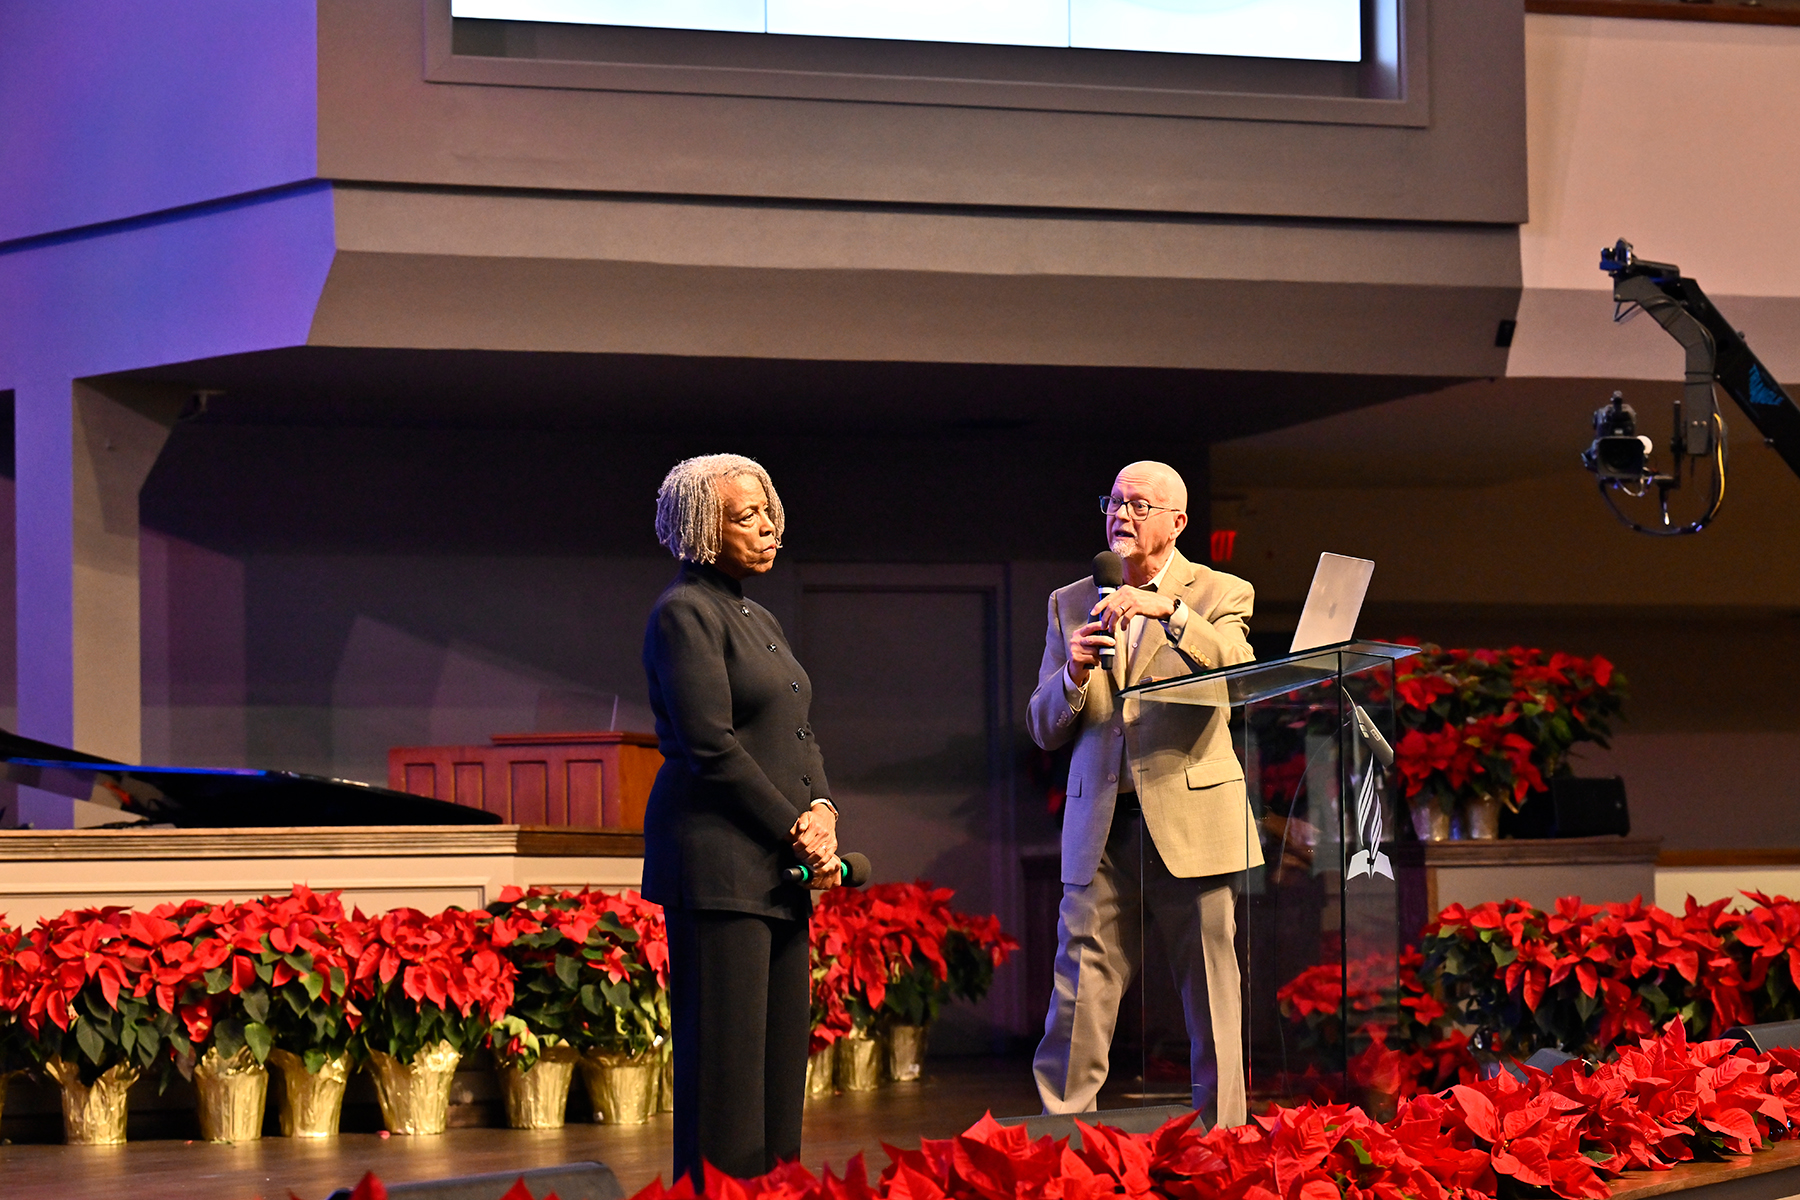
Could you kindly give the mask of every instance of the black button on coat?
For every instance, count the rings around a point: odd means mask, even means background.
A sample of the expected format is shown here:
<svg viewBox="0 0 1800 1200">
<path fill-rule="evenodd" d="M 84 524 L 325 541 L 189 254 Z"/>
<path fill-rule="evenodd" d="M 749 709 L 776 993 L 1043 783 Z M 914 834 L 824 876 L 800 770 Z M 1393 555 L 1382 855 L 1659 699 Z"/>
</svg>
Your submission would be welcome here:
<svg viewBox="0 0 1800 1200">
<path fill-rule="evenodd" d="M 659 597 L 646 629 L 643 658 L 663 761 L 646 810 L 644 896 L 671 909 L 725 910 L 796 920 L 806 920 L 812 906 L 805 887 L 780 881 L 780 871 L 796 862 L 788 832 L 812 799 L 830 795 L 817 740 L 810 731 L 811 682 L 794 657 L 778 622 L 765 608 L 743 598 L 739 583 L 712 566 L 684 563 L 675 582 Z"/>
</svg>

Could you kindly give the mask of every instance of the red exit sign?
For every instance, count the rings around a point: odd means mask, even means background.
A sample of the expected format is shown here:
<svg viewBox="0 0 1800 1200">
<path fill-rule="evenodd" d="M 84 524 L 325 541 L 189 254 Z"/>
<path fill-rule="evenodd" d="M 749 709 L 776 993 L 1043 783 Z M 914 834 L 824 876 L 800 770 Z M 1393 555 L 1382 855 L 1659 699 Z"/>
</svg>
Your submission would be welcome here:
<svg viewBox="0 0 1800 1200">
<path fill-rule="evenodd" d="M 1230 562 L 1234 554 L 1237 530 L 1216 530 L 1211 531 L 1209 553 L 1210 561 L 1214 563 Z"/>
</svg>

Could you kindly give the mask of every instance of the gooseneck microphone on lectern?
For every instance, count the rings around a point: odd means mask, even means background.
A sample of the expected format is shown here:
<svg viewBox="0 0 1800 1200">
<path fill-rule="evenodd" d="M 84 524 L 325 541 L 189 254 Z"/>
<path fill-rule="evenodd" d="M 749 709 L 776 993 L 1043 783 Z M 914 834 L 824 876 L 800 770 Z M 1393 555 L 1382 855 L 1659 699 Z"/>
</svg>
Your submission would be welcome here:
<svg viewBox="0 0 1800 1200">
<path fill-rule="evenodd" d="M 1350 697 L 1348 691 L 1344 688 L 1346 697 L 1350 702 L 1357 728 L 1365 744 L 1384 768 L 1393 766 L 1395 759 L 1394 751 L 1368 713 Z"/>
<path fill-rule="evenodd" d="M 1109 550 L 1097 554 L 1093 560 L 1093 581 L 1097 588 L 1102 601 L 1115 592 L 1124 583 L 1124 568 L 1120 555 Z M 1099 659 L 1101 670 L 1109 672 L 1113 669 L 1115 658 L 1115 647 L 1107 647 L 1100 650 Z"/>
<path fill-rule="evenodd" d="M 872 869 L 869 859 L 864 854 L 851 852 L 840 857 L 841 882 L 844 886 L 857 887 L 865 885 L 870 880 Z M 787 868 L 782 873 L 782 880 L 793 883 L 809 883 L 814 876 L 810 868 L 803 864 Z"/>
</svg>

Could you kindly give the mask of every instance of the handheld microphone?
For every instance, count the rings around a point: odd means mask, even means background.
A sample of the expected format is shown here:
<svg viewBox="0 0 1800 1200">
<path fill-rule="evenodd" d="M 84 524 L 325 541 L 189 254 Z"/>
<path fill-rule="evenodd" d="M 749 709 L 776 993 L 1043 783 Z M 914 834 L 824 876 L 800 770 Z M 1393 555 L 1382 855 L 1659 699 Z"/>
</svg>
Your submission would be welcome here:
<svg viewBox="0 0 1800 1200">
<path fill-rule="evenodd" d="M 841 856 L 839 865 L 841 874 L 841 881 L 844 886 L 857 887 L 863 886 L 869 881 L 872 871 L 869 859 L 864 854 L 852 852 Z M 813 871 L 803 863 L 783 870 L 782 877 L 785 882 L 807 884 L 813 879 Z"/>
<path fill-rule="evenodd" d="M 1345 698 L 1350 700 L 1359 733 L 1374 756 L 1384 768 L 1391 767 L 1395 760 L 1394 751 L 1371 718 L 1362 707 L 1355 702 L 1345 688 Z"/>
<path fill-rule="evenodd" d="M 1093 579 L 1102 601 L 1123 585 L 1124 571 L 1122 559 L 1118 554 L 1109 550 L 1097 554 L 1093 560 Z M 1107 647 L 1100 650 L 1099 657 L 1101 670 L 1109 672 L 1113 669 L 1115 658 L 1115 647 Z"/>
</svg>

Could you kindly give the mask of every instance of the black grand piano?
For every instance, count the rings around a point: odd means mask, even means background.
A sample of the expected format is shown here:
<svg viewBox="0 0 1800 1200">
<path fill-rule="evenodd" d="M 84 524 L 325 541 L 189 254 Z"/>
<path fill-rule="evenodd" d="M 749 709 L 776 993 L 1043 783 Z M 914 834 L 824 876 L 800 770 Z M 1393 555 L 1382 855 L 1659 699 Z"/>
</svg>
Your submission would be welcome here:
<svg viewBox="0 0 1800 1200">
<path fill-rule="evenodd" d="M 148 824 L 192 828 L 498 824 L 499 815 L 470 807 L 357 782 L 284 771 L 147 766 L 118 763 L 0 730 L 0 775 L 10 782 L 120 810 L 119 826 Z"/>
</svg>

